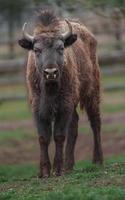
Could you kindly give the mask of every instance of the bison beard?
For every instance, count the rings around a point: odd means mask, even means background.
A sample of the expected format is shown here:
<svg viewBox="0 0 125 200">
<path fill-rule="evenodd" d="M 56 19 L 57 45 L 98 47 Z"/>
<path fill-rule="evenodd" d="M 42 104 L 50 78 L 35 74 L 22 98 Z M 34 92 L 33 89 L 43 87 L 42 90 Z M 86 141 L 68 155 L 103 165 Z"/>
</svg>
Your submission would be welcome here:
<svg viewBox="0 0 125 200">
<path fill-rule="evenodd" d="M 59 83 L 55 81 L 56 82 L 52 81 L 54 82 L 49 81 L 51 82 L 47 82 L 45 85 L 45 90 L 46 94 L 48 97 L 49 99 L 49 96 L 56 96 L 58 94 L 59 88 Z"/>
<path fill-rule="evenodd" d="M 48 153 L 48 149 L 52 134 L 55 142 L 55 154 L 53 168 L 55 175 L 60 176 L 63 171 L 63 167 L 67 171 L 72 170 L 75 162 L 74 156 L 74 152 L 78 131 L 78 114 L 76 108 L 79 103 L 82 111 L 85 107 L 93 133 L 94 141 L 93 158 L 93 162 L 96 163 L 102 164 L 103 160 L 103 156 L 101 144 L 101 120 L 99 103 L 100 105 L 100 74 L 96 52 L 97 43 L 93 35 L 88 31 L 86 27 L 78 22 L 72 22 L 74 21 L 67 22 L 59 20 L 51 11 L 41 11 L 38 17 L 35 30 L 34 31 L 34 37 L 28 35 L 27 33 L 23 33 L 24 37 L 18 42 L 22 47 L 32 51 L 29 52 L 27 67 L 27 83 L 31 107 L 33 112 L 39 137 L 40 151 L 40 172 L 39 177 L 49 177 L 51 173 L 51 165 Z M 46 40 L 52 44 L 50 49 L 50 43 L 47 51 L 50 51 L 55 42 L 62 45 L 64 42 L 64 55 L 63 57 L 64 63 L 59 81 L 43 81 L 41 74 L 38 70 L 38 67 L 36 63 L 36 57 L 34 53 L 34 46 L 35 42 L 43 45 L 42 41 L 46 36 Z M 67 27 L 68 24 L 70 31 L 62 38 L 57 36 L 61 29 Z M 67 137 L 67 141 L 65 151 L 65 161 L 63 166 L 63 152 L 64 142 Z M 61 57 L 57 62 L 61 62 L 62 58 L 62 47 L 57 55 L 57 48 L 56 51 L 56 58 Z M 52 56 L 53 52 L 52 50 L 50 55 L 48 58 Z M 51 63 L 56 60 L 51 59 Z M 68 38 L 65 38 L 67 34 Z"/>
</svg>

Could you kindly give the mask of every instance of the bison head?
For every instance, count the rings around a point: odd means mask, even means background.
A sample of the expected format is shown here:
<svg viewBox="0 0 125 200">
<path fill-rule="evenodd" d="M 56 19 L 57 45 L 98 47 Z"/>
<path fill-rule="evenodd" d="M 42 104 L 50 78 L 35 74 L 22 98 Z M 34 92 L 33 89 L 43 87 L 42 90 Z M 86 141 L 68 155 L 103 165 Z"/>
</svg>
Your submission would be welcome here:
<svg viewBox="0 0 125 200">
<path fill-rule="evenodd" d="M 35 54 L 35 58 L 36 66 L 46 82 L 49 81 L 57 81 L 60 79 L 64 63 L 64 49 L 69 46 L 73 44 L 77 39 L 77 35 L 72 33 L 72 27 L 69 21 L 67 19 L 66 21 L 68 25 L 68 31 L 63 34 L 45 33 L 44 32 L 36 36 L 32 36 L 28 34 L 25 30 L 26 26 L 26 23 L 24 24 L 23 29 L 23 38 L 19 40 L 19 45 L 24 48 L 29 50 L 33 50 Z"/>
</svg>

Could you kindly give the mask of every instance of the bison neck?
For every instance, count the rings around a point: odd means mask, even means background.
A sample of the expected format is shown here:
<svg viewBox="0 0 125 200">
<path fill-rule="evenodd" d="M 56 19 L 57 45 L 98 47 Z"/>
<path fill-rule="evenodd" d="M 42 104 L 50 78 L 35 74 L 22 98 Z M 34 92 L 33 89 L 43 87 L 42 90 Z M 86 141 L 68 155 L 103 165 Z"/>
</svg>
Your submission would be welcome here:
<svg viewBox="0 0 125 200">
<path fill-rule="evenodd" d="M 54 120 L 57 114 L 58 113 L 63 111 L 64 110 L 63 108 L 67 109 L 69 110 L 72 105 L 72 90 L 69 79 L 68 78 L 64 79 L 65 77 L 66 76 L 62 76 L 60 82 L 44 82 L 44 84 L 41 84 L 42 88 L 40 100 L 40 105 L 39 109 L 40 115 L 42 118 L 47 119 Z"/>
<path fill-rule="evenodd" d="M 60 87 L 58 82 L 53 82 L 55 81 L 51 82 L 53 81 L 49 82 L 46 82 L 44 85 L 44 94 L 49 97 L 53 97 L 58 95 Z"/>
<path fill-rule="evenodd" d="M 60 92 L 60 88 L 57 82 L 51 82 L 49 83 L 49 82 L 42 85 L 42 89 L 40 102 L 39 113 L 40 111 L 40 116 L 45 119 L 54 120 L 58 109 L 60 98 L 59 99 Z"/>
</svg>

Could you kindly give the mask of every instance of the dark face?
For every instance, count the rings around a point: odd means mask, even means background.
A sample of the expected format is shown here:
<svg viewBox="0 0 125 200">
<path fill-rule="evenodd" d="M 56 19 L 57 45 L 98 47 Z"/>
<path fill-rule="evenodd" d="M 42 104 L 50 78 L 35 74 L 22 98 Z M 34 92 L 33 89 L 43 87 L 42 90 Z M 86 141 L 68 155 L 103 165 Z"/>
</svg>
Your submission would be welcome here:
<svg viewBox="0 0 125 200">
<path fill-rule="evenodd" d="M 29 50 L 33 50 L 35 54 L 35 58 L 36 66 L 41 74 L 45 81 L 59 81 L 63 69 L 64 61 L 64 47 L 65 49 L 68 45 L 69 46 L 75 42 L 77 38 L 77 36 L 72 34 L 65 42 L 61 37 L 54 36 L 56 37 L 51 36 L 47 36 L 44 34 L 42 34 L 34 38 L 33 42 L 31 42 L 24 38 L 20 40 L 19 41 L 20 46 Z"/>
<path fill-rule="evenodd" d="M 60 38 L 48 37 L 44 36 L 40 36 L 34 41 L 33 50 L 35 54 L 35 57 L 36 65 L 38 68 L 39 72 L 43 75 L 44 79 L 44 80 L 48 81 L 52 80 L 51 81 L 57 80 L 60 78 L 62 70 L 64 63 L 64 42 Z"/>
</svg>

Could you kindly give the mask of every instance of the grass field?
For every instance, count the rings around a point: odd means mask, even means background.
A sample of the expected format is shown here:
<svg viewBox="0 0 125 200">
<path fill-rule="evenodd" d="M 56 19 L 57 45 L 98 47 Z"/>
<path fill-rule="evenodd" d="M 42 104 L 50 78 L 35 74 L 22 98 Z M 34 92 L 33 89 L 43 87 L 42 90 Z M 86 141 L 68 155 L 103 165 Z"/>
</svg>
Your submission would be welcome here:
<svg viewBox="0 0 125 200">
<path fill-rule="evenodd" d="M 105 161 L 102 167 L 91 164 L 90 160 L 92 152 L 91 148 L 92 144 L 90 140 L 92 140 L 92 136 L 87 117 L 83 117 L 83 114 L 79 111 L 80 115 L 79 128 L 79 136 L 76 148 L 76 164 L 75 169 L 72 173 L 58 177 L 51 176 L 48 180 L 39 180 L 37 177 L 38 169 L 39 151 L 36 131 L 32 122 L 32 116 L 29 110 L 27 100 L 7 102 L 0 104 L 0 200 L 78 200 L 125 200 L 125 123 L 125 101 L 124 103 L 125 96 L 125 92 L 123 90 L 115 92 L 108 92 L 102 93 L 102 102 L 101 106 L 102 114 L 102 137 Z M 16 94 L 26 94 L 25 87 L 21 85 L 17 85 L 15 86 L 1 86 L 1 95 Z M 116 75 L 114 76 L 102 76 L 103 87 L 117 82 L 121 84 L 124 83 L 125 75 Z M 51 156 L 54 152 L 52 148 Z"/>
<path fill-rule="evenodd" d="M 125 159 L 120 157 L 120 158 L 111 159 L 107 160 L 103 167 L 96 166 L 91 164 L 90 162 L 84 161 L 77 163 L 74 171 L 70 174 L 65 175 L 61 177 L 52 177 L 47 180 L 38 180 L 36 177 L 37 170 L 35 165 L 29 165 L 0 166 L 0 173 L 1 177 L 0 182 L 0 191 L 1 189 L 0 198 L 2 200 L 32 200 L 30 199 L 37 200 L 77 200 L 75 199 L 82 200 L 124 200 L 125 194 L 125 162 L 121 161 Z"/>
</svg>

